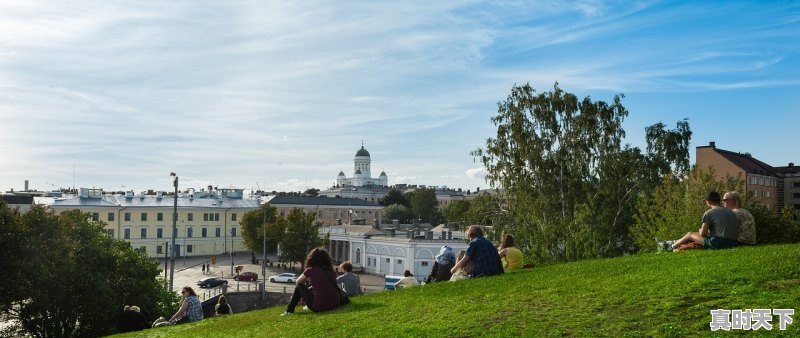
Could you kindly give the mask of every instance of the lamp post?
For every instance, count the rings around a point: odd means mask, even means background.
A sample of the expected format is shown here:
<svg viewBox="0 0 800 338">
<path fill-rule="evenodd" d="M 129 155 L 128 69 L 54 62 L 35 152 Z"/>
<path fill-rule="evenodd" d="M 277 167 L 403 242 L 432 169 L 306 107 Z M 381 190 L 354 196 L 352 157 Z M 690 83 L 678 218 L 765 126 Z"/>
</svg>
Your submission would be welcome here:
<svg viewBox="0 0 800 338">
<path fill-rule="evenodd" d="M 262 248 L 263 250 L 263 256 L 261 265 L 262 269 L 262 299 L 266 299 L 266 261 L 267 257 L 266 244 L 266 239 L 267 217 L 267 212 L 266 208 L 262 208 L 263 216 L 263 232 L 262 230 L 263 244 Z"/>
<path fill-rule="evenodd" d="M 173 177 L 174 193 L 173 220 L 171 245 L 170 256 L 171 264 L 170 269 L 169 290 L 172 291 L 173 289 L 174 278 L 175 262 L 175 254 L 176 242 L 177 230 L 176 226 L 177 218 L 177 204 L 178 182 L 179 180 L 177 175 L 173 172 L 169 173 Z"/>
</svg>

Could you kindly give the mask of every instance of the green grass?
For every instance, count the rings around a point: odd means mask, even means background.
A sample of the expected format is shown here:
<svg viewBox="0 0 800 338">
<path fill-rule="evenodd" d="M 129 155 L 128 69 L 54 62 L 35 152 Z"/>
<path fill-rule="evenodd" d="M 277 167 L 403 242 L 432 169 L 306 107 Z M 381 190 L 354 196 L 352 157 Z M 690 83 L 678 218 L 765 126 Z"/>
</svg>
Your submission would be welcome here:
<svg viewBox="0 0 800 338">
<path fill-rule="evenodd" d="M 587 337 L 606 336 L 610 337 L 761 336 L 800 337 L 800 244 L 761 246 L 720 251 L 698 251 L 677 253 L 649 254 L 555 265 L 497 277 L 480 278 L 452 283 L 441 283 L 356 297 L 350 305 L 334 311 L 317 314 L 302 310 L 290 317 L 280 317 L 284 306 L 219 318 L 210 318 L 199 323 L 142 331 L 139 336 L 162 337 L 335 337 L 348 336 L 371 337 L 429 336 L 452 337 L 484 336 Z M 774 331 L 709 331 L 710 309 L 728 309 L 783 308 L 795 309 L 795 323 L 788 326 L 788 331 L 778 331 L 778 318 L 773 318 Z"/>
</svg>

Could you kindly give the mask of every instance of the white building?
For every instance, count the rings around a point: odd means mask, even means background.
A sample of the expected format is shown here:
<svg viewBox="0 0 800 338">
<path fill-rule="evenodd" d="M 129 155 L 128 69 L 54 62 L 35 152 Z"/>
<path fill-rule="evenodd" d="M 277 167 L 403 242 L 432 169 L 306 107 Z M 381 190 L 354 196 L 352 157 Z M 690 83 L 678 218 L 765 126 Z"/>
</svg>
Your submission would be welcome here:
<svg viewBox="0 0 800 338">
<path fill-rule="evenodd" d="M 402 225 L 395 224 L 380 226 L 337 226 L 321 228 L 320 235 L 328 239 L 327 249 L 336 263 L 349 260 L 353 263 L 355 269 L 368 273 L 382 275 L 402 275 L 405 270 L 409 270 L 419 281 L 423 280 L 430 274 L 436 255 L 444 244 L 450 246 L 456 254 L 459 250 L 467 250 L 466 235 L 452 226 L 441 225 L 427 231 L 424 226 Z"/>
<path fill-rule="evenodd" d="M 354 165 L 353 176 L 348 178 L 341 170 L 337 177 L 336 184 L 339 187 L 384 187 L 388 186 L 388 178 L 385 172 L 381 172 L 378 178 L 371 178 L 371 158 L 369 153 L 363 146 L 356 153 L 354 159 Z"/>
</svg>

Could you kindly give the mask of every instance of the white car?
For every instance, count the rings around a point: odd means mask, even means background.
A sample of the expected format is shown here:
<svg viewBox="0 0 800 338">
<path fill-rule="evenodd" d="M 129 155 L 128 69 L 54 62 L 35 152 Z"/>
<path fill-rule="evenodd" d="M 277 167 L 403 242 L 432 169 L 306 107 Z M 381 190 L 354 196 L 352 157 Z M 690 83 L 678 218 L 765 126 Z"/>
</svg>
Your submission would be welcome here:
<svg viewBox="0 0 800 338">
<path fill-rule="evenodd" d="M 282 274 L 274 276 L 270 276 L 268 279 L 269 281 L 274 283 L 277 282 L 293 283 L 297 280 L 297 276 L 296 274 L 288 273 L 282 273 Z"/>
</svg>

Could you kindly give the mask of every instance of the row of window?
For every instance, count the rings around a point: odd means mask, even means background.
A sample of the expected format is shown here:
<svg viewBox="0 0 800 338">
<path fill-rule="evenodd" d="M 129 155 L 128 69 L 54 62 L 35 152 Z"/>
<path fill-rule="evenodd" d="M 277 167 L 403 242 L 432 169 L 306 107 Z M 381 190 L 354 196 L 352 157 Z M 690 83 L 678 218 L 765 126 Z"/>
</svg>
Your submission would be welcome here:
<svg viewBox="0 0 800 338">
<path fill-rule="evenodd" d="M 123 228 L 123 239 L 131 239 L 132 228 Z M 144 227 L 140 229 L 140 239 L 148 239 L 148 228 Z M 164 238 L 164 228 L 158 227 L 160 228 L 156 228 L 156 236 L 155 238 L 159 239 Z M 186 238 L 194 238 L 193 227 L 186 228 Z M 204 227 L 201 230 L 201 238 L 208 238 L 208 228 Z M 215 237 L 221 237 L 222 231 L 222 227 L 215 227 Z M 237 237 L 237 228 L 231 226 L 231 237 Z M 114 236 L 114 229 L 106 229 L 110 236 Z"/>
<path fill-rule="evenodd" d="M 765 191 L 755 190 L 754 192 L 754 196 L 760 198 L 770 198 L 771 196 L 771 191 Z"/>
<path fill-rule="evenodd" d="M 219 213 L 204 213 L 204 221 L 219 221 Z M 107 215 L 107 221 L 110 222 L 115 221 L 115 213 L 109 212 Z M 160 213 L 156 213 L 156 221 L 164 221 L 164 213 L 158 212 Z M 148 213 L 144 213 L 140 213 L 140 221 L 148 221 Z M 131 222 L 131 213 L 127 211 L 124 215 L 124 221 Z M 100 214 L 96 212 L 92 214 L 92 221 L 99 221 Z M 191 222 L 195 220 L 193 220 L 193 213 L 187 213 L 187 221 Z M 231 217 L 231 221 L 237 221 L 237 214 L 232 212 Z"/>
<path fill-rule="evenodd" d="M 757 177 L 750 177 L 749 182 L 749 184 L 754 185 L 758 185 L 772 187 L 776 186 L 777 184 L 776 180 L 772 179 Z"/>
<path fill-rule="evenodd" d="M 346 218 L 347 214 L 348 214 L 349 210 L 334 210 L 332 214 L 330 210 L 318 210 L 318 218 L 322 218 L 323 216 L 327 218 L 332 216 L 335 218 Z M 359 214 L 359 217 L 373 216 L 373 210 L 353 210 L 354 216 Z M 374 214 L 376 217 L 379 216 L 379 211 L 375 211 Z M 284 216 L 282 210 L 281 212 L 281 216 Z"/>
<path fill-rule="evenodd" d="M 367 266 L 370 267 L 376 267 L 377 265 L 377 259 L 372 257 L 367 257 Z M 430 262 L 424 261 L 422 261 L 421 264 L 422 267 L 427 267 L 429 263 Z M 397 265 L 401 265 L 403 264 L 403 260 L 401 259 L 396 259 L 396 263 Z M 390 264 L 391 262 L 391 258 L 385 258 L 385 262 L 386 264 Z M 360 255 L 356 255 L 356 263 L 360 263 Z"/>
</svg>

